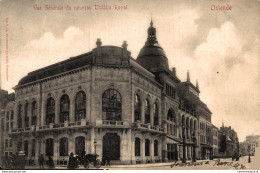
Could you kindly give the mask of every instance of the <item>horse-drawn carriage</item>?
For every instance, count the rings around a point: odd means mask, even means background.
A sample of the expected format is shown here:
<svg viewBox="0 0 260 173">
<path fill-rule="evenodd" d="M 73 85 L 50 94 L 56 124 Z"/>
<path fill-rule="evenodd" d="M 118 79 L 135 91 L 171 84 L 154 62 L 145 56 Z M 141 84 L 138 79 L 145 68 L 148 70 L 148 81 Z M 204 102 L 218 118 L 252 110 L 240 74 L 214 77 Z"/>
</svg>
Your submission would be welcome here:
<svg viewBox="0 0 260 173">
<path fill-rule="evenodd" d="M 100 156 L 96 154 L 85 154 L 87 155 L 79 156 L 78 156 L 77 160 L 78 160 L 80 164 L 84 165 L 85 168 L 89 168 L 90 166 L 91 165 L 92 165 L 97 168 L 97 169 L 101 167 L 101 161 L 98 159 L 96 159 Z"/>
<path fill-rule="evenodd" d="M 4 165 L 5 169 L 25 169 L 26 160 L 25 157 L 25 153 L 24 155 L 23 151 L 20 151 L 18 154 L 9 156 L 10 157 L 5 157 L 4 160 Z"/>
</svg>

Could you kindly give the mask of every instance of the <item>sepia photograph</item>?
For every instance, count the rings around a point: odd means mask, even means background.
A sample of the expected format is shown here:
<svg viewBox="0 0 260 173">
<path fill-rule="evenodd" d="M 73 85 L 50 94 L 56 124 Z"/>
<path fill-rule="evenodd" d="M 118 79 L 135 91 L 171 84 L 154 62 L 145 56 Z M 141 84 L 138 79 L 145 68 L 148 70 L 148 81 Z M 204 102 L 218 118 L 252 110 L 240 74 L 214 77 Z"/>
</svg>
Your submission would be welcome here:
<svg viewBox="0 0 260 173">
<path fill-rule="evenodd" d="M 184 170 L 188 172 L 209 171 L 221 172 L 226 169 L 232 172 L 260 171 L 260 52 L 260 0 L 81 0 L 0 0 L 0 166 L 0 172 L 16 170 L 32 172 L 46 170 L 50 171 L 109 170 L 134 170 L 138 171 L 156 170 L 177 171 Z"/>
</svg>

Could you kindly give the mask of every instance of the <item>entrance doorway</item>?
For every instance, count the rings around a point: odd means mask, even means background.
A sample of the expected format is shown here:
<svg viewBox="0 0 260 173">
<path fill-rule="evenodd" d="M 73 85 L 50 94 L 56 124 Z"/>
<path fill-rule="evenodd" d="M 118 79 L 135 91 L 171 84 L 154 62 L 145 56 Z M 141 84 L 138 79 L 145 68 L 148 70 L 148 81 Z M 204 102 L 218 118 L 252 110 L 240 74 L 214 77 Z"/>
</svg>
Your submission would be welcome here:
<svg viewBox="0 0 260 173">
<path fill-rule="evenodd" d="M 115 133 L 106 133 L 108 134 L 104 135 L 103 140 L 103 160 L 107 159 L 108 157 L 111 160 L 120 160 L 120 136 L 119 136 Z"/>
</svg>

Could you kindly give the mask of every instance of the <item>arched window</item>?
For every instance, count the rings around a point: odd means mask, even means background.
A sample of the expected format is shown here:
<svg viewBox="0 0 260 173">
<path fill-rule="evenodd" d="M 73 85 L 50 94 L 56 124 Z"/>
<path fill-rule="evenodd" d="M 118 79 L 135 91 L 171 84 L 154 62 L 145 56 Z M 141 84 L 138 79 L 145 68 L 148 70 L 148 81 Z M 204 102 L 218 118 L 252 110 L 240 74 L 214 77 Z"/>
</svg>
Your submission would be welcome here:
<svg viewBox="0 0 260 173">
<path fill-rule="evenodd" d="M 68 138 L 63 137 L 63 138 L 60 139 L 59 144 L 59 155 L 62 156 L 67 156 L 68 154 Z"/>
<path fill-rule="evenodd" d="M 167 120 L 174 122 L 176 122 L 176 116 L 174 111 L 170 109 L 169 108 L 167 116 Z"/>
<path fill-rule="evenodd" d="M 154 105 L 154 126 L 159 125 L 159 121 L 158 108 L 158 107 L 156 102 Z"/>
<path fill-rule="evenodd" d="M 25 156 L 28 156 L 28 140 L 24 141 L 24 152 Z"/>
<path fill-rule="evenodd" d="M 145 156 L 150 156 L 150 143 L 149 139 L 146 139 L 145 142 Z"/>
<path fill-rule="evenodd" d="M 145 123 L 150 123 L 150 104 L 147 98 L 145 101 Z"/>
<path fill-rule="evenodd" d="M 48 156 L 53 156 L 53 139 L 52 138 L 48 138 L 47 140 L 46 138 L 46 146 L 45 155 Z"/>
<path fill-rule="evenodd" d="M 141 154 L 141 153 L 140 146 L 141 148 L 140 143 L 140 138 L 136 137 L 135 140 L 135 156 L 140 156 Z"/>
<path fill-rule="evenodd" d="M 15 119 L 14 118 L 14 112 L 15 111 L 11 110 L 11 120 Z"/>
<path fill-rule="evenodd" d="M 158 156 L 158 141 L 156 139 L 154 142 L 154 156 Z"/>
<path fill-rule="evenodd" d="M 77 137 L 76 136 L 75 143 L 75 147 L 76 151 L 75 149 L 76 154 L 79 154 L 83 152 L 81 151 L 85 151 L 85 137 L 81 136 Z"/>
<path fill-rule="evenodd" d="M 13 144 L 13 140 L 11 138 L 10 140 L 9 147 L 12 148 Z"/>
<path fill-rule="evenodd" d="M 82 91 L 81 91 L 77 93 L 75 101 L 75 121 L 80 121 L 81 119 L 85 119 L 86 117 L 86 94 Z"/>
<path fill-rule="evenodd" d="M 47 101 L 46 116 L 46 125 L 49 125 L 50 123 L 54 123 L 55 113 L 55 101 L 51 96 L 50 99 L 49 97 Z"/>
<path fill-rule="evenodd" d="M 69 121 L 69 117 L 70 103 L 69 96 L 65 94 L 61 97 L 60 102 L 60 123 L 64 123 L 65 121 Z"/>
<path fill-rule="evenodd" d="M 31 125 L 36 125 L 37 123 L 37 106 L 36 101 L 33 101 L 32 104 L 32 120 Z"/>
<path fill-rule="evenodd" d="M 5 148 L 8 148 L 8 139 L 6 139 L 5 142 Z"/>
<path fill-rule="evenodd" d="M 27 102 L 25 105 L 25 118 L 24 116 L 25 123 L 25 127 L 29 127 L 29 107 L 28 109 L 29 105 Z"/>
<path fill-rule="evenodd" d="M 121 95 L 117 90 L 113 89 L 109 89 L 105 91 L 102 96 L 102 119 L 104 120 L 108 120 L 121 121 L 122 107 L 122 100 Z"/>
<path fill-rule="evenodd" d="M 18 128 L 22 128 L 22 106 L 20 103 L 18 106 L 18 119 L 17 120 Z"/>
<path fill-rule="evenodd" d="M 31 151 L 32 149 L 31 153 L 32 151 L 32 156 L 35 156 L 35 139 L 33 139 L 32 142 Z"/>
<path fill-rule="evenodd" d="M 139 96 L 136 94 L 135 97 L 134 112 L 134 120 L 135 122 L 140 121 L 141 121 L 141 104 Z"/>
</svg>

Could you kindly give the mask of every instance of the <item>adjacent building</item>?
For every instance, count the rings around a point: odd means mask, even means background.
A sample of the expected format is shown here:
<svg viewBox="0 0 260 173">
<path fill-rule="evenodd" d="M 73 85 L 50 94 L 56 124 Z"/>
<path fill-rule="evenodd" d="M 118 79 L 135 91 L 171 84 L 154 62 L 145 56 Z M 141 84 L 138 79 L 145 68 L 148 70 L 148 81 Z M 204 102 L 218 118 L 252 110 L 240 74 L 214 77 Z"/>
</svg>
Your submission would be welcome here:
<svg viewBox="0 0 260 173">
<path fill-rule="evenodd" d="M 240 142 L 239 144 L 240 148 L 240 154 L 243 156 L 249 155 L 249 152 L 251 156 L 254 156 L 255 154 L 256 148 L 259 147 L 260 139 L 260 135 L 249 135 L 251 136 L 246 136 L 246 140 L 244 142 Z"/>
<path fill-rule="evenodd" d="M 201 101 L 199 95 L 200 91 L 198 82 L 194 86 L 190 81 L 189 71 L 187 75 L 187 79 L 184 83 L 177 77 L 175 68 L 169 69 L 168 59 L 163 49 L 158 43 L 155 28 L 152 22 L 147 32 L 147 41 L 135 60 L 127 49 L 127 43 L 123 42 L 122 47 L 110 46 L 103 46 L 99 38 L 96 43 L 96 47 L 89 52 L 32 72 L 20 80 L 18 85 L 14 87 L 15 93 L 15 102 L 9 102 L 5 108 L 3 128 L 5 145 L 4 154 L 8 155 L 23 150 L 27 159 L 32 159 L 36 164 L 40 154 L 53 157 L 55 164 L 67 164 L 69 152 L 79 154 L 83 151 L 98 154 L 101 160 L 110 157 L 112 164 L 132 164 L 173 161 L 195 157 L 199 159 L 212 159 L 214 142 L 211 118 L 212 114 L 206 104 Z"/>
</svg>

